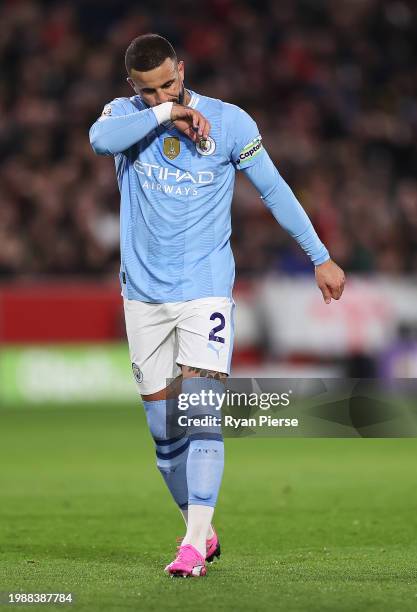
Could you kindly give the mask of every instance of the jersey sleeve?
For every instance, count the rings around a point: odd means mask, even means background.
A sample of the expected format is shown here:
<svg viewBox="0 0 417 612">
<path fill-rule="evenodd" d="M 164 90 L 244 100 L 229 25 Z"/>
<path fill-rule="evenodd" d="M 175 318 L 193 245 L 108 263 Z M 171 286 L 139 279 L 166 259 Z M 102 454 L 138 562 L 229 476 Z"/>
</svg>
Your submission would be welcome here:
<svg viewBox="0 0 417 612">
<path fill-rule="evenodd" d="M 253 166 L 260 160 L 264 153 L 262 139 L 256 122 L 245 111 L 234 105 L 228 104 L 226 112 L 228 133 L 228 151 L 230 158 L 236 169 L 241 170 Z"/>
<path fill-rule="evenodd" d="M 116 98 L 110 102 L 105 104 L 101 114 L 97 121 L 101 122 L 106 120 L 111 117 L 118 117 L 123 116 L 131 112 L 135 109 L 129 99 L 123 98 Z"/>
<path fill-rule="evenodd" d="M 154 111 L 150 108 L 143 108 L 139 107 L 128 98 L 118 98 L 105 105 L 101 115 L 92 126 L 89 133 L 90 142 L 93 149 L 97 154 L 106 155 L 115 155 L 123 152 L 139 141 L 152 131 L 158 126 L 158 121 Z"/>
<path fill-rule="evenodd" d="M 330 256 L 327 249 L 318 236 L 307 214 L 294 194 L 275 166 L 266 151 L 256 166 L 244 168 L 244 173 L 259 192 L 265 204 L 271 211 L 278 223 L 294 238 L 316 266 L 321 264 L 328 260 Z"/>
</svg>

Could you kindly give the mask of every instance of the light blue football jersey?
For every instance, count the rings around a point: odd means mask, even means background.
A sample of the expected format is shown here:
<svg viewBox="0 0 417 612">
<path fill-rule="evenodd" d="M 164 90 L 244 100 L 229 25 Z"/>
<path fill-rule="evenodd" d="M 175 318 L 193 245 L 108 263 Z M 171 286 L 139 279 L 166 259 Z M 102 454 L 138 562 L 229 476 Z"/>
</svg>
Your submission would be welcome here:
<svg viewBox="0 0 417 612">
<path fill-rule="evenodd" d="M 234 105 L 192 92 L 189 105 L 202 113 L 211 123 L 210 138 L 199 147 L 169 122 L 155 127 L 147 136 L 123 152 L 115 155 L 116 174 L 121 195 L 121 279 L 123 296 L 129 299 L 159 303 L 183 301 L 212 296 L 231 297 L 234 280 L 234 260 L 230 244 L 231 226 L 231 206 L 236 169 L 249 167 L 257 163 L 264 153 L 257 125 L 246 112 Z M 114 117 L 136 113 L 148 109 L 139 96 L 128 98 L 117 98 L 105 107 L 103 114 Z"/>
</svg>

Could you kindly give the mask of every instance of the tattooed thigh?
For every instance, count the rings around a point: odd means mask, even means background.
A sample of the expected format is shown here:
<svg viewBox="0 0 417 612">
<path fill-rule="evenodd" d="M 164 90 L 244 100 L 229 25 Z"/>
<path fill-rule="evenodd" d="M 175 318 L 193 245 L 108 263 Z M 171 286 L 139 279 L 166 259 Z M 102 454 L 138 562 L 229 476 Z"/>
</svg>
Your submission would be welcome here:
<svg viewBox="0 0 417 612">
<path fill-rule="evenodd" d="M 187 366 L 181 365 L 183 378 L 198 377 L 204 377 L 211 378 L 219 380 L 226 380 L 228 375 L 225 373 L 207 369 L 203 368 Z"/>
</svg>

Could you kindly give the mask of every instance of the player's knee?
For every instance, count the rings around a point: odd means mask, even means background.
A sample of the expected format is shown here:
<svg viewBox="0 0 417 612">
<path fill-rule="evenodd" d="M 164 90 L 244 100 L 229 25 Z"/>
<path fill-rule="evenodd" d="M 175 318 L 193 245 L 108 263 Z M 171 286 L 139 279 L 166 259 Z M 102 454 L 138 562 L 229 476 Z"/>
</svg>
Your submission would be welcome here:
<svg viewBox="0 0 417 612">
<path fill-rule="evenodd" d="M 209 378 L 201 376 L 197 376 L 184 379 L 182 385 L 182 391 L 181 396 L 183 396 L 184 401 L 193 396 L 194 400 L 198 396 L 201 401 L 197 404 L 201 407 L 209 414 L 218 412 L 220 405 L 219 405 L 224 396 L 224 387 L 221 381 L 213 378 Z M 195 400 L 190 407 L 197 406 Z"/>
</svg>

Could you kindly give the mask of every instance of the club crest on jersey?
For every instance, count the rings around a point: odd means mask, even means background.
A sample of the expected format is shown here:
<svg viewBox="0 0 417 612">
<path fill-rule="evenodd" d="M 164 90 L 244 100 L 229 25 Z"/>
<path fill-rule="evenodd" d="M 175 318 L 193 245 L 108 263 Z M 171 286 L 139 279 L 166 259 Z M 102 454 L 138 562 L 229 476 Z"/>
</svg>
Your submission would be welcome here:
<svg viewBox="0 0 417 612">
<path fill-rule="evenodd" d="M 163 150 L 164 154 L 168 159 L 173 160 L 179 155 L 180 151 L 180 142 L 179 138 L 174 136 L 175 137 L 168 137 L 164 138 L 163 146 Z"/>
<path fill-rule="evenodd" d="M 199 153 L 204 156 L 207 156 L 213 154 L 216 148 L 216 144 L 214 140 L 214 139 L 209 136 L 206 139 L 202 138 L 197 142 L 196 143 L 196 148 Z"/>
<path fill-rule="evenodd" d="M 134 363 L 132 363 L 132 369 L 134 377 L 137 382 L 137 383 L 141 383 L 143 380 L 143 374 L 139 367 Z"/>
</svg>

